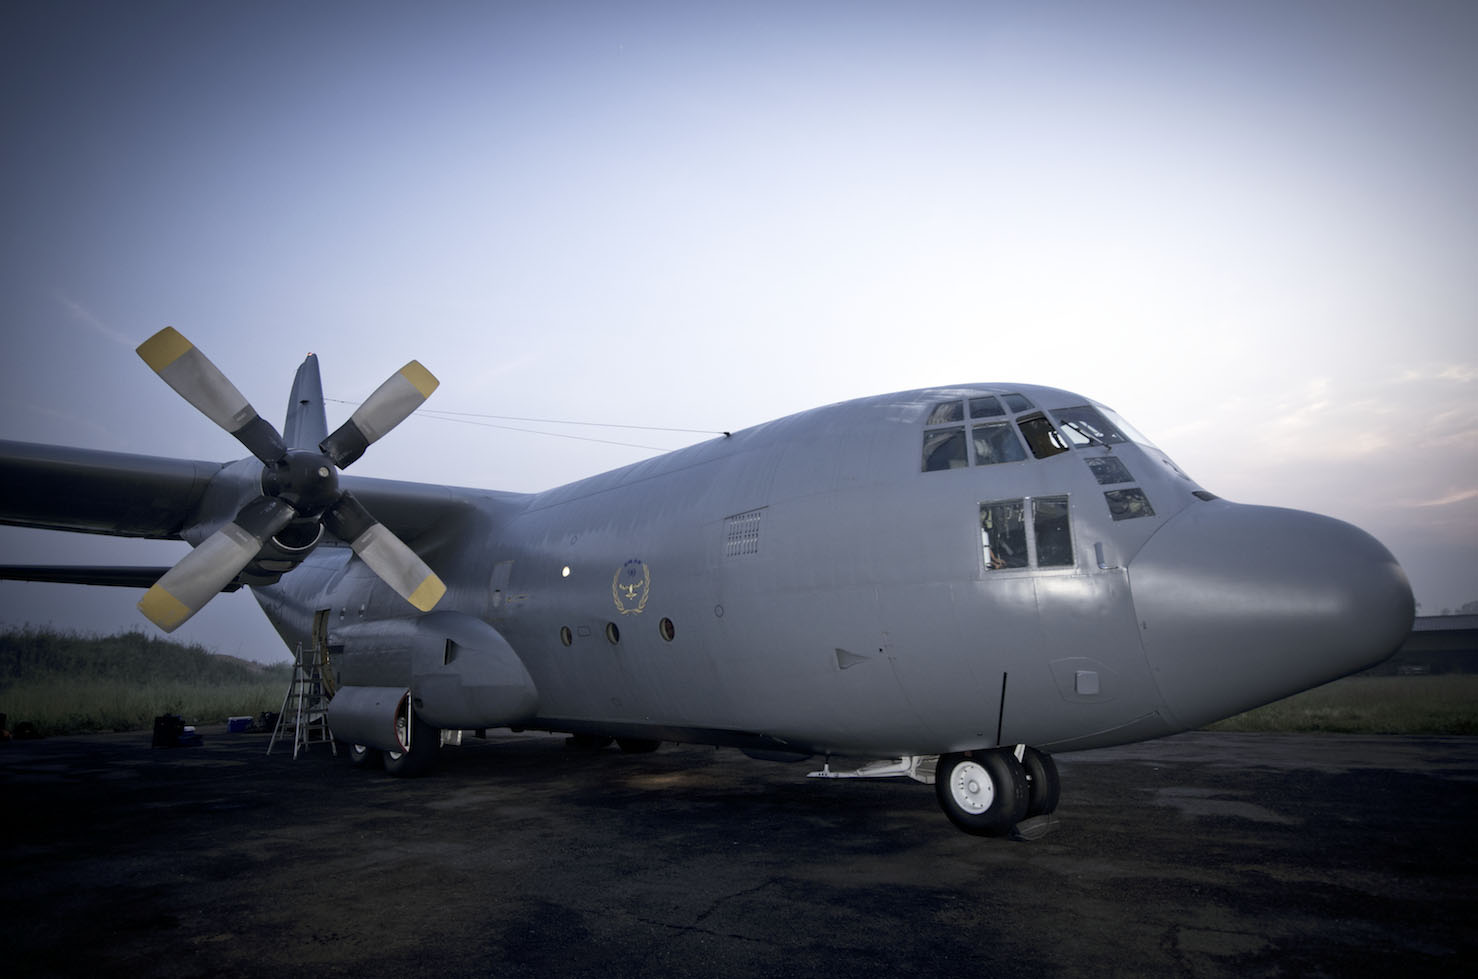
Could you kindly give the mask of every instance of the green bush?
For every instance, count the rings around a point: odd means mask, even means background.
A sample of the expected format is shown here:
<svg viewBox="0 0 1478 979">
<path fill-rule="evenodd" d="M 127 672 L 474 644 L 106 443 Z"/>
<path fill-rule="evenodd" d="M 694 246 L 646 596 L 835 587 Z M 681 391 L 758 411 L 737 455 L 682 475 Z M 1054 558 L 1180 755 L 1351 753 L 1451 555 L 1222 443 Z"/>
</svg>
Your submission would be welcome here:
<svg viewBox="0 0 1478 979">
<path fill-rule="evenodd" d="M 0 712 L 7 713 L 11 727 L 29 720 L 42 735 L 95 731 L 148 729 L 158 714 L 179 714 L 189 723 L 218 723 L 230 716 L 251 715 L 280 707 L 292 674 L 290 663 L 265 665 L 213 653 L 198 645 L 186 645 L 152 637 L 138 631 L 111 636 L 85 636 L 29 627 L 0 633 Z"/>
</svg>

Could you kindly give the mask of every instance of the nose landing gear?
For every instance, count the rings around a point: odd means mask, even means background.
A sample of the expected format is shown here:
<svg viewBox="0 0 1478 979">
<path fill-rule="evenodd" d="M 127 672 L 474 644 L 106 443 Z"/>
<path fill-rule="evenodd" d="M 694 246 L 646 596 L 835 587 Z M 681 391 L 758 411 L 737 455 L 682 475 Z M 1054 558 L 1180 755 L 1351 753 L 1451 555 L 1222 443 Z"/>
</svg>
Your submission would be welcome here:
<svg viewBox="0 0 1478 979">
<path fill-rule="evenodd" d="M 1020 835 L 1024 839 L 1035 839 L 1050 828 L 1050 816 L 1058 802 L 1060 787 L 1055 764 L 1048 754 L 1021 745 L 1015 750 L 1003 748 L 940 755 L 935 776 L 936 795 L 945 814 L 960 829 L 973 835 L 986 836 Z"/>
</svg>

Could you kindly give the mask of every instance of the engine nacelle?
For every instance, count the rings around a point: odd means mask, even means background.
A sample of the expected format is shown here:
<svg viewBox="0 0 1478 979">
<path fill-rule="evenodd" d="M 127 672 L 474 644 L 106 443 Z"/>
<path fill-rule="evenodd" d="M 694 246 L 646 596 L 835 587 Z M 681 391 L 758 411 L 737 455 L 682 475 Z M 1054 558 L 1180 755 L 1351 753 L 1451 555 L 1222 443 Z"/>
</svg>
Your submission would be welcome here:
<svg viewBox="0 0 1478 979">
<path fill-rule="evenodd" d="M 491 625 L 469 614 L 447 611 L 398 620 L 367 622 L 340 630 L 330 639 L 343 646 L 345 659 L 344 684 L 332 702 L 331 721 L 336 737 L 349 741 L 333 718 L 344 689 L 410 690 L 413 715 L 431 726 L 446 729 L 477 729 L 519 725 L 536 718 L 539 704 L 534 682 L 515 651 Z M 382 731 L 386 720 L 382 704 L 374 708 L 375 731 Z M 347 712 L 356 715 L 361 709 L 360 694 L 354 694 Z"/>
<path fill-rule="evenodd" d="M 338 689 L 330 701 L 327 711 L 329 724 L 336 739 L 351 744 L 360 744 L 379 749 L 404 752 L 408 750 L 411 692 L 408 688 L 345 686 Z"/>
<path fill-rule="evenodd" d="M 431 612 L 413 621 L 416 634 L 412 681 L 413 702 L 416 715 L 433 726 L 445 729 L 472 729 L 518 725 L 536 718 L 539 704 L 535 683 L 516 653 L 498 631 L 481 619 L 459 612 Z"/>
</svg>

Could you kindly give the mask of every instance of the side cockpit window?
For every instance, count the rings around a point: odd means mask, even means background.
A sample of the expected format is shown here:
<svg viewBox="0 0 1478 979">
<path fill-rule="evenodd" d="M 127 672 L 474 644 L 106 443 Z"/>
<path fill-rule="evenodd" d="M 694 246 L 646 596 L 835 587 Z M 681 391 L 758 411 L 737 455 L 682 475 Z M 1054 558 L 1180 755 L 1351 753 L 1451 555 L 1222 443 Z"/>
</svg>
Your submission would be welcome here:
<svg viewBox="0 0 1478 979">
<path fill-rule="evenodd" d="M 927 430 L 924 436 L 922 469 L 926 472 L 937 471 L 964 467 L 968 465 L 965 431 L 964 427 L 948 427 L 944 428 Z"/>
<path fill-rule="evenodd" d="M 980 537 L 985 567 L 989 572 L 1032 567 L 1047 568 L 1071 567 L 1075 565 L 1068 496 L 1052 496 L 981 503 L 979 510 Z"/>
</svg>

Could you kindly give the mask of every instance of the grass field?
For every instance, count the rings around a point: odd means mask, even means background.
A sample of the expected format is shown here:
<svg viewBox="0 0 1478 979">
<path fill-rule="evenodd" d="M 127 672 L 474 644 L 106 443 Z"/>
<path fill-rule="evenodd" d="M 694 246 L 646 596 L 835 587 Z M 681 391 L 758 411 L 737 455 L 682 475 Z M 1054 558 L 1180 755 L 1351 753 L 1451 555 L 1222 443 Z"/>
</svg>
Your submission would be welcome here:
<svg viewBox="0 0 1478 979">
<path fill-rule="evenodd" d="M 288 682 L 284 681 L 221 685 L 197 685 L 179 682 L 148 684 L 112 681 L 44 682 L 16 685 L 0 693 L 0 706 L 9 716 L 11 725 L 29 720 L 41 736 L 80 732 L 144 730 L 152 728 L 154 718 L 163 714 L 179 714 L 187 724 L 221 723 L 231 716 L 257 716 L 262 712 L 280 709 Z"/>
<path fill-rule="evenodd" d="M 1329 732 L 1336 733 L 1478 735 L 1478 675 L 1451 675 L 1348 677 L 1213 724 L 1208 730 L 1254 732 Z"/>
<path fill-rule="evenodd" d="M 160 714 L 178 714 L 189 724 L 219 723 L 231 716 L 253 715 L 280 708 L 292 674 L 290 664 L 264 665 L 213 653 L 199 646 L 176 643 L 135 632 L 99 637 L 28 628 L 0 633 L 0 707 L 12 732 L 25 722 L 40 736 L 93 731 L 146 730 Z"/>
</svg>

